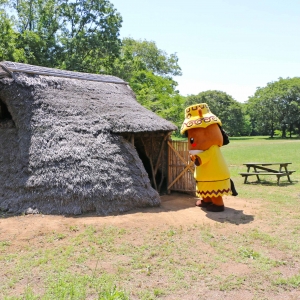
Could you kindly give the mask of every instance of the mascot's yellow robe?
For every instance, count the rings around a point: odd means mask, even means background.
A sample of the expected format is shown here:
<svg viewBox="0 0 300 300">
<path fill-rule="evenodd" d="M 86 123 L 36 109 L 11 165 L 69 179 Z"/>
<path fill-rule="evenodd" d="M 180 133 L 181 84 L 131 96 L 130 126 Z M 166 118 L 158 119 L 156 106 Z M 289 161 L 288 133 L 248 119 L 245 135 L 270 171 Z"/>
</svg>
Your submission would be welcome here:
<svg viewBox="0 0 300 300">
<path fill-rule="evenodd" d="M 196 190 L 197 196 L 205 198 L 215 196 L 215 197 L 232 194 L 230 184 L 230 175 L 229 170 L 220 150 L 219 146 L 213 144 L 209 149 L 199 153 L 197 155 L 201 160 L 201 165 L 195 167 L 194 177 L 196 181 Z"/>
</svg>

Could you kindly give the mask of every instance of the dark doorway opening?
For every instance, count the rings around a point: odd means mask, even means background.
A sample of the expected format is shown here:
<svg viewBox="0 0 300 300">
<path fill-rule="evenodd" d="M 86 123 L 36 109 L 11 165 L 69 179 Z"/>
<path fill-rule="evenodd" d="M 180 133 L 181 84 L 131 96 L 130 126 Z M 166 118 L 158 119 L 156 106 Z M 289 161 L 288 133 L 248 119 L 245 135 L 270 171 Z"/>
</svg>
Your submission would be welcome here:
<svg viewBox="0 0 300 300">
<path fill-rule="evenodd" d="M 134 139 L 134 145 L 142 162 L 150 180 L 152 187 L 157 190 L 158 194 L 164 194 L 167 190 L 167 170 L 165 162 L 167 158 L 163 150 L 161 154 L 160 147 L 162 147 L 161 143 L 164 143 L 164 138 L 161 136 L 149 135 L 149 137 L 145 137 L 145 133 L 144 135 L 136 135 Z"/>
<path fill-rule="evenodd" d="M 133 144 L 140 158 L 147 173 L 152 187 L 160 194 L 165 194 L 167 191 L 167 160 L 166 149 L 161 148 L 165 144 L 164 139 L 164 135 L 160 134 L 156 136 L 157 135 L 146 133 L 121 133 L 122 136 L 128 141 Z"/>
<path fill-rule="evenodd" d="M 147 156 L 143 148 L 143 146 L 139 140 L 135 139 L 135 141 L 134 145 L 141 160 L 147 173 L 151 183 L 151 186 L 154 187 L 153 179 L 153 175 L 149 158 Z"/>
<path fill-rule="evenodd" d="M 6 104 L 0 99 L 0 128 L 8 128 L 15 127 L 15 124 L 12 118 L 12 116 L 8 109 Z"/>
<path fill-rule="evenodd" d="M 5 120 L 12 120 L 12 117 L 5 103 L 0 99 L 0 121 Z"/>
</svg>

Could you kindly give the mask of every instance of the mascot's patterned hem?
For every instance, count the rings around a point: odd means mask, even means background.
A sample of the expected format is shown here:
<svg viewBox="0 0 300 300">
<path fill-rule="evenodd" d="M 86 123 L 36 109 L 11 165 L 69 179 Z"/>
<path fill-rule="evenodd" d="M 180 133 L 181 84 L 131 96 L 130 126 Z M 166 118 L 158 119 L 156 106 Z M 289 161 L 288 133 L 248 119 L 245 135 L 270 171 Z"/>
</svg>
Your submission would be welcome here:
<svg viewBox="0 0 300 300">
<path fill-rule="evenodd" d="M 204 181 L 200 181 L 202 182 L 197 181 L 196 189 L 196 193 L 198 197 L 205 197 L 203 198 L 210 197 L 216 197 L 226 195 L 232 195 L 232 193 L 230 183 L 230 179 L 224 179 L 226 180 L 212 181 L 208 181 L 210 182 Z"/>
<path fill-rule="evenodd" d="M 198 189 L 196 192 L 197 197 L 207 198 L 207 197 L 211 198 L 212 196 L 215 197 L 226 195 L 232 195 L 232 193 L 230 189 L 228 190 L 224 190 L 210 191 L 202 192 L 204 191 L 200 192 Z"/>
</svg>

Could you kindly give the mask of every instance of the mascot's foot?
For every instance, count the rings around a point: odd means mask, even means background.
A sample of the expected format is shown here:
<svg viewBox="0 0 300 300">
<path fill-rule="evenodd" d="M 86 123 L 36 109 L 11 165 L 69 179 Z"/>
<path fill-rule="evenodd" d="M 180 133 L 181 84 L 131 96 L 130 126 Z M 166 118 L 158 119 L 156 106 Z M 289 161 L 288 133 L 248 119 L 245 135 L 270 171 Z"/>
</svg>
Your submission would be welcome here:
<svg viewBox="0 0 300 300">
<path fill-rule="evenodd" d="M 218 205 L 212 204 L 206 207 L 207 212 L 208 211 L 215 212 L 220 212 L 224 211 L 224 205 L 220 206 Z"/>
<path fill-rule="evenodd" d="M 197 200 L 197 202 L 195 204 L 196 206 L 201 207 L 207 207 L 213 204 L 211 203 L 213 202 L 206 202 L 202 200 Z"/>
</svg>

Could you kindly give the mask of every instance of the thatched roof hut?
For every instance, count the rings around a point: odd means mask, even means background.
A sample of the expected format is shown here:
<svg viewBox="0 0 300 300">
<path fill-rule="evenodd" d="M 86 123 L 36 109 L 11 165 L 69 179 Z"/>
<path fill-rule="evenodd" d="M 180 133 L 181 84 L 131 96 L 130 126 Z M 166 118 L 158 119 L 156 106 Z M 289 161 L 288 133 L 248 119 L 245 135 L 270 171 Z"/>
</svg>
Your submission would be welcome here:
<svg viewBox="0 0 300 300">
<path fill-rule="evenodd" d="M 156 206 L 160 204 L 159 191 L 165 189 L 167 172 L 166 141 L 171 132 L 177 129 L 174 125 L 139 105 L 133 92 L 125 82 L 115 77 L 72 72 L 9 62 L 0 62 L 0 210 L 17 213 L 26 212 L 38 212 L 46 214 L 79 214 L 87 212 L 95 212 L 101 215 L 126 211 L 137 207 Z"/>
</svg>

